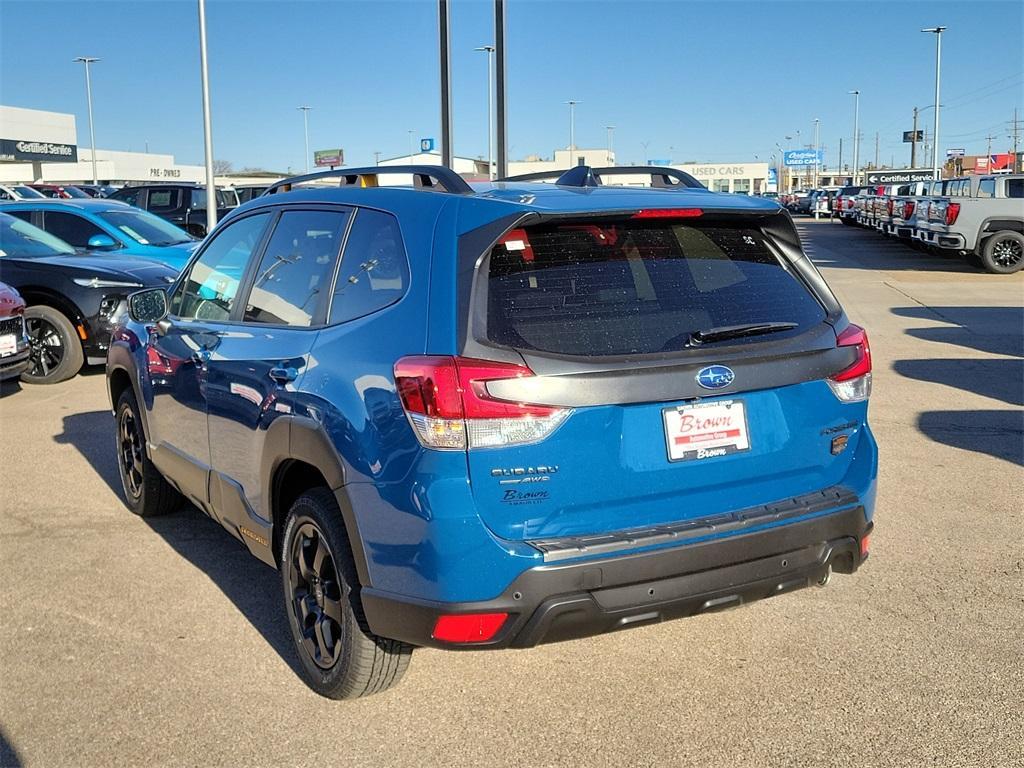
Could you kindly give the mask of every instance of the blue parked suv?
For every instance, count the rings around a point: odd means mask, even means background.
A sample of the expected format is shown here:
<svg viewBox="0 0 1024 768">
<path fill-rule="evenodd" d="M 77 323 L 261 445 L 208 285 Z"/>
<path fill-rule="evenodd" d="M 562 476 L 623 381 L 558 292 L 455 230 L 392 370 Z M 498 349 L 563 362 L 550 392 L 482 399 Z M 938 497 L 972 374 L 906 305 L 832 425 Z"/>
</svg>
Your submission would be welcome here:
<svg viewBox="0 0 1024 768">
<path fill-rule="evenodd" d="M 2 210 L 54 235 L 77 249 L 95 252 L 112 252 L 119 256 L 133 256 L 161 262 L 178 271 L 182 269 L 198 246 L 198 241 L 186 232 L 165 220 L 150 213 L 118 201 L 99 198 L 64 200 L 32 200 L 2 204 Z"/>
<path fill-rule="evenodd" d="M 616 169 L 573 168 L 552 184 L 513 180 L 471 187 L 447 167 L 410 166 L 332 171 L 285 180 L 223 219 L 172 287 L 133 294 L 127 319 L 114 331 L 107 367 L 119 465 L 128 507 L 144 517 L 174 510 L 184 497 L 213 517 L 260 559 L 279 570 L 288 618 L 306 682 L 325 697 L 349 698 L 381 691 L 399 680 L 414 648 L 522 648 L 735 606 L 828 580 L 831 572 L 854 573 L 867 556 L 875 496 L 877 449 L 866 419 L 872 365 L 866 333 L 851 322 L 802 249 L 790 215 L 768 200 L 710 192 L 672 169 L 630 169 L 653 176 L 654 189 L 602 185 Z M 339 178 L 339 187 L 301 187 L 305 181 Z M 396 174 L 412 186 L 377 186 Z"/>
</svg>

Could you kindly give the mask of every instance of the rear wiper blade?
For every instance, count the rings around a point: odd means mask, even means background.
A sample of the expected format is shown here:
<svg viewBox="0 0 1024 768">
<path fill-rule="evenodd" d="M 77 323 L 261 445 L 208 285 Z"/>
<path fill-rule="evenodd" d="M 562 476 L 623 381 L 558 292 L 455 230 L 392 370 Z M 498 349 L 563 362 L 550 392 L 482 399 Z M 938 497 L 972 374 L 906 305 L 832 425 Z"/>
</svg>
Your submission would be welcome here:
<svg viewBox="0 0 1024 768">
<path fill-rule="evenodd" d="M 709 342 L 766 334 L 790 330 L 797 327 L 797 323 L 791 322 L 766 322 L 740 325 L 716 327 L 692 332 L 689 337 L 689 345 L 694 346 Z"/>
</svg>

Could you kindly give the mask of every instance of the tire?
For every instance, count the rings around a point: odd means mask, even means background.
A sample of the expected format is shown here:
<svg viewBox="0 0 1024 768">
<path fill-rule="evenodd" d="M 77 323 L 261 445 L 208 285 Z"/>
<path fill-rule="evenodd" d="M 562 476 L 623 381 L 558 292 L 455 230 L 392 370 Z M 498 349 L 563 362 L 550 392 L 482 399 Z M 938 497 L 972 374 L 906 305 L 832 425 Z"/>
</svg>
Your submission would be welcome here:
<svg viewBox="0 0 1024 768">
<path fill-rule="evenodd" d="M 135 514 L 145 518 L 153 517 L 175 511 L 183 502 L 183 498 L 166 480 L 151 462 L 145 450 L 145 439 L 137 403 L 133 392 L 129 387 L 119 397 L 115 413 L 115 444 L 117 452 L 117 460 L 126 506 Z"/>
<path fill-rule="evenodd" d="M 84 353 L 77 333 L 71 321 L 57 309 L 44 305 L 35 305 L 27 308 L 24 315 L 31 348 L 31 362 L 29 368 L 21 374 L 21 381 L 30 384 L 54 384 L 74 377 L 84 364 Z"/>
<path fill-rule="evenodd" d="M 286 524 L 281 557 L 281 573 L 285 607 L 305 682 L 320 695 L 333 699 L 353 699 L 381 692 L 397 684 L 407 669 L 413 650 L 408 644 L 374 635 L 368 627 L 359 598 L 359 585 L 339 507 L 332 493 L 327 488 L 316 488 L 301 495 L 291 507 Z"/>
<path fill-rule="evenodd" d="M 1014 231 L 1007 230 L 998 232 L 986 239 L 982 248 L 981 259 L 982 265 L 986 271 L 996 274 L 1010 274 L 1020 271 L 1024 265 L 1024 235 Z"/>
</svg>

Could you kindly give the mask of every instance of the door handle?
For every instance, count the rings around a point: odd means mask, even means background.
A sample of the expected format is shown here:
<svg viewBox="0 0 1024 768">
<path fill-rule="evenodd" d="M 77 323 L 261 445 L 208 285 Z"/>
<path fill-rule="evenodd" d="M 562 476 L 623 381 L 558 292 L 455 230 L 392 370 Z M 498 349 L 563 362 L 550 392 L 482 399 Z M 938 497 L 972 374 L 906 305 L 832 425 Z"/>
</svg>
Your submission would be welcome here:
<svg viewBox="0 0 1024 768">
<path fill-rule="evenodd" d="M 297 378 L 298 372 L 294 367 L 279 367 L 270 368 L 269 377 L 279 384 L 285 384 L 293 381 Z"/>
</svg>

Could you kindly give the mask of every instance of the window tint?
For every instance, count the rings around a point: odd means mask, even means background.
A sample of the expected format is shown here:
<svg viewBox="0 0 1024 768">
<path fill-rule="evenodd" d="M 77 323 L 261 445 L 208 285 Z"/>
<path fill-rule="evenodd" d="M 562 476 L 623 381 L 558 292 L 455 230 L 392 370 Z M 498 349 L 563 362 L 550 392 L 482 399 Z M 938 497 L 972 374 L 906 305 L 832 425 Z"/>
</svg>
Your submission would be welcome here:
<svg viewBox="0 0 1024 768">
<path fill-rule="evenodd" d="M 757 230 L 716 226 L 698 227 L 667 223 L 632 223 L 547 226 L 514 231 L 491 251 L 488 276 L 487 333 L 491 341 L 517 348 L 580 356 L 602 356 L 670 352 L 684 349 L 693 331 L 762 322 L 794 322 L 796 329 L 771 335 L 775 339 L 800 332 L 823 320 L 826 312 L 806 288 L 778 262 Z M 755 343 L 759 336 L 734 342 Z"/>
<path fill-rule="evenodd" d="M 1024 198 L 1024 179 L 1010 179 L 1005 182 L 1006 193 L 1006 197 L 1011 198 Z"/>
<path fill-rule="evenodd" d="M 980 181 L 978 188 L 977 195 L 978 197 L 989 198 L 994 197 L 995 193 L 995 179 L 989 178 Z"/>
<path fill-rule="evenodd" d="M 244 314 L 244 321 L 306 327 L 312 324 L 323 295 L 329 289 L 348 214 L 336 211 L 289 211 L 282 215 L 271 237 L 255 276 Z"/>
<path fill-rule="evenodd" d="M 208 245 L 199 259 L 192 266 L 189 274 L 176 292 L 171 305 L 171 314 L 185 319 L 228 320 L 237 295 L 239 284 L 244 274 L 250 257 L 260 241 L 270 218 L 269 212 L 240 219 L 221 230 Z"/>
<path fill-rule="evenodd" d="M 44 216 L 43 229 L 77 248 L 83 248 L 87 247 L 89 239 L 95 235 L 104 234 L 103 230 L 78 215 L 54 211 L 45 211 Z"/>
<path fill-rule="evenodd" d="M 407 289 L 409 281 L 409 266 L 397 221 L 392 215 L 361 208 L 356 214 L 346 245 L 335 287 L 330 318 L 331 323 L 343 322 L 370 314 L 398 301 Z"/>
<path fill-rule="evenodd" d="M 180 191 L 176 189 L 150 189 L 148 196 L 148 209 L 155 211 L 168 211 L 177 209 L 179 206 Z"/>
<path fill-rule="evenodd" d="M 29 223 L 32 223 L 32 211 L 26 210 L 11 210 L 5 212 L 22 220 Z"/>
<path fill-rule="evenodd" d="M 122 201 L 130 205 L 137 206 L 141 190 L 137 188 L 128 188 L 109 196 L 113 199 Z"/>
</svg>

